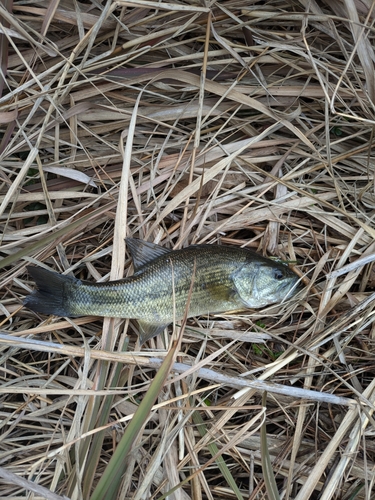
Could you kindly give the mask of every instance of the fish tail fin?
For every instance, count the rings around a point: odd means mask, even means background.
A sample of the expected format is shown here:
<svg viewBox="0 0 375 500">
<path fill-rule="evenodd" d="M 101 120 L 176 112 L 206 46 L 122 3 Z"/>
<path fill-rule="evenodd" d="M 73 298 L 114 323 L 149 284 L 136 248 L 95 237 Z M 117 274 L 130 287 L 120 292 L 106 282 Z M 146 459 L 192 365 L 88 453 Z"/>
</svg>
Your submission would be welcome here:
<svg viewBox="0 0 375 500">
<path fill-rule="evenodd" d="M 36 284 L 37 290 L 33 291 L 30 295 L 25 298 L 23 305 L 36 312 L 47 314 L 51 314 L 59 316 L 74 317 L 71 310 L 69 297 L 72 291 L 72 285 L 79 283 L 78 279 L 47 270 L 40 267 L 33 267 L 27 266 L 27 270 L 34 280 Z"/>
</svg>

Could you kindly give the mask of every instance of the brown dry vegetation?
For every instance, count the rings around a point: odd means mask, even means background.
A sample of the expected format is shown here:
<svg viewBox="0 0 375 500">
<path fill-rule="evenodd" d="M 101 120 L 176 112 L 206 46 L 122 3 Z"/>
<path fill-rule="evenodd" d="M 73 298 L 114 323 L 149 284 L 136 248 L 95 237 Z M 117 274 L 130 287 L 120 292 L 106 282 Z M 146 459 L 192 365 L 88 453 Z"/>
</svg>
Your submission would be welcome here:
<svg viewBox="0 0 375 500">
<path fill-rule="evenodd" d="M 1 311 L 0 498 L 138 499 L 370 499 L 375 497 L 375 423 L 373 415 L 375 397 L 374 230 L 375 9 L 372 0 L 170 1 L 10 1 L 1 3 L 0 145 Z M 293 263 L 307 286 L 306 296 L 266 310 L 188 321 L 184 330 L 160 336 L 140 348 L 133 322 L 88 317 L 72 320 L 38 315 L 22 307 L 22 299 L 34 287 L 24 266 L 43 264 L 91 280 L 117 279 L 132 272 L 124 236 L 135 236 L 175 249 L 194 243 L 245 245 Z M 109 490 L 96 488 L 105 471 L 111 478 Z M 131 419 L 142 401 L 150 407 Z M 116 448 L 121 458 L 110 462 Z"/>
</svg>

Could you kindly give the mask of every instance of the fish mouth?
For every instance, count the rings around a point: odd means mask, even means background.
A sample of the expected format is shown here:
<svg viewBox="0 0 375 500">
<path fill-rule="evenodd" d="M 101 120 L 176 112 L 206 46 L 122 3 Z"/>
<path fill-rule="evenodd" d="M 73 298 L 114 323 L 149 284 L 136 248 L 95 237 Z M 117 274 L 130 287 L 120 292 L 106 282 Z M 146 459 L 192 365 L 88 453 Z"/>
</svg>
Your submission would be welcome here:
<svg viewBox="0 0 375 500">
<path fill-rule="evenodd" d="M 301 280 L 298 277 L 294 278 L 294 277 L 290 279 L 292 280 L 288 280 L 282 285 L 281 290 L 286 292 L 286 296 L 285 296 L 284 300 L 289 299 L 304 289 L 304 286 Z"/>
</svg>

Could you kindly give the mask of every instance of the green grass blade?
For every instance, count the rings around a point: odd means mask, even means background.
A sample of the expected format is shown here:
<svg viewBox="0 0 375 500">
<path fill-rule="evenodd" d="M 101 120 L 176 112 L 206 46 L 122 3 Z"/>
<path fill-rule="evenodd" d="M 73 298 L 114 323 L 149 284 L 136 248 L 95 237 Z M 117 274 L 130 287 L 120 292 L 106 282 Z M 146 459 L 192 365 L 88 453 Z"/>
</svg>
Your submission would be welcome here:
<svg viewBox="0 0 375 500">
<path fill-rule="evenodd" d="M 85 472 L 83 484 L 83 491 L 85 498 L 87 498 L 92 487 L 92 484 L 102 451 L 103 442 L 105 435 L 105 431 L 102 431 L 95 434 L 92 438 L 87 440 L 81 454 L 82 461 L 89 445 L 90 447 Z M 104 398 L 95 398 L 92 415 L 89 425 L 90 430 L 94 428 L 104 426 L 108 421 L 112 407 L 114 396 L 107 396 Z M 102 364 L 100 371 L 98 387 L 103 388 L 109 372 L 109 366 Z M 112 381 L 111 387 L 116 387 L 123 365 L 118 363 L 115 370 L 115 374 Z"/>
<path fill-rule="evenodd" d="M 220 470 L 228 485 L 232 490 L 238 500 L 245 500 L 239 489 L 225 461 L 221 455 L 215 459 L 215 461 Z M 193 420 L 196 425 L 199 432 L 202 437 L 207 434 L 207 429 L 205 423 L 202 418 L 201 414 L 197 410 L 193 414 Z M 217 456 L 220 451 L 215 443 L 209 443 L 208 446 L 210 452 L 212 456 Z"/>
<path fill-rule="evenodd" d="M 110 498 L 115 498 L 121 482 L 126 466 L 126 458 L 132 449 L 132 446 L 136 438 L 147 419 L 154 404 L 163 386 L 173 364 L 177 350 L 177 344 L 175 343 L 168 353 L 164 361 L 151 384 L 147 392 L 127 428 L 92 495 L 90 500 L 104 500 Z"/>
<path fill-rule="evenodd" d="M 87 458 L 82 489 L 84 498 L 88 498 L 91 490 L 97 468 L 102 452 L 102 447 L 105 435 L 105 431 L 95 433 L 91 440 L 88 437 L 82 450 L 80 457 L 82 462 L 85 458 L 88 446 L 90 446 L 90 450 Z M 94 428 L 103 426 L 107 424 L 114 400 L 114 396 L 107 396 L 104 398 L 95 398 L 93 405 L 92 417 L 89 421 L 89 430 Z M 121 377 L 121 373 L 123 369 L 123 363 L 117 363 L 113 368 L 113 374 L 111 378 L 111 383 L 110 388 L 114 388 L 122 385 Z M 102 362 L 98 372 L 99 376 L 98 387 L 104 388 L 109 372 L 109 363 Z M 122 348 L 122 353 L 127 351 L 128 343 L 126 340 Z"/>
<path fill-rule="evenodd" d="M 225 478 L 228 484 L 232 489 L 236 496 L 238 500 L 245 500 L 239 489 L 235 481 L 224 460 L 220 455 L 220 451 L 215 443 L 210 443 L 208 447 L 213 458 L 216 456 L 215 460 L 221 472 Z M 207 434 L 207 430 L 199 412 L 193 412 L 193 419 L 202 437 Z M 172 488 L 167 492 L 161 496 L 158 500 L 164 500 L 174 493 L 178 489 L 189 482 L 192 478 L 194 474 L 193 474 L 186 478 L 177 485 Z M 208 463 L 214 460 L 210 459 Z"/>
<path fill-rule="evenodd" d="M 261 428 L 261 460 L 263 472 L 264 481 L 266 486 L 267 493 L 269 500 L 280 500 L 280 498 L 275 478 L 272 467 L 271 458 L 268 449 L 267 437 L 266 426 L 266 422 L 264 422 Z M 266 391 L 263 395 L 263 406 L 265 406 L 266 398 Z"/>
</svg>

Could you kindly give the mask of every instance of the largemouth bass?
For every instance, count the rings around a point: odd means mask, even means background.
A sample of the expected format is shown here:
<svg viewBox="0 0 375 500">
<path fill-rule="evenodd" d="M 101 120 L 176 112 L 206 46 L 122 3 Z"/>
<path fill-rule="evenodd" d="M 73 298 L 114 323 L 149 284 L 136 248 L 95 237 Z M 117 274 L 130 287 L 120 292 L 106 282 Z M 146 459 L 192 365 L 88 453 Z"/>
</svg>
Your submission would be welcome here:
<svg viewBox="0 0 375 500">
<path fill-rule="evenodd" d="M 299 288 L 298 277 L 286 265 L 272 261 L 248 249 L 213 245 L 195 245 L 176 251 L 172 251 L 158 245 L 127 237 L 126 242 L 133 260 L 135 271 L 134 275 L 128 278 L 104 283 L 91 283 L 36 267 L 27 268 L 36 283 L 37 289 L 25 299 L 24 305 L 37 312 L 68 317 L 75 317 L 89 315 L 138 319 L 140 329 L 139 338 L 141 343 L 157 335 L 168 325 L 183 318 L 186 312 L 188 317 L 261 307 L 281 301 L 294 295 Z"/>
</svg>

